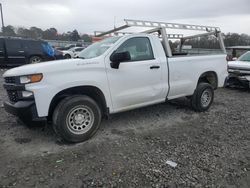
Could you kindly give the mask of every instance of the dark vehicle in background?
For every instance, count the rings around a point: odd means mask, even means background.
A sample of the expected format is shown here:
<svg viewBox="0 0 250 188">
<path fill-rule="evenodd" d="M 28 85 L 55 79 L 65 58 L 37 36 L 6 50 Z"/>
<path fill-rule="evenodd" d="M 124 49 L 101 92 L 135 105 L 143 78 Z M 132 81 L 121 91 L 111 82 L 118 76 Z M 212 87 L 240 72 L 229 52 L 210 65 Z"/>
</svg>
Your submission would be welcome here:
<svg viewBox="0 0 250 188">
<path fill-rule="evenodd" d="M 44 61 L 54 60 L 56 59 L 54 50 L 47 42 L 40 40 L 26 39 L 10 37 L 0 37 L 0 67 L 13 67 L 27 64 L 38 63 Z"/>
</svg>

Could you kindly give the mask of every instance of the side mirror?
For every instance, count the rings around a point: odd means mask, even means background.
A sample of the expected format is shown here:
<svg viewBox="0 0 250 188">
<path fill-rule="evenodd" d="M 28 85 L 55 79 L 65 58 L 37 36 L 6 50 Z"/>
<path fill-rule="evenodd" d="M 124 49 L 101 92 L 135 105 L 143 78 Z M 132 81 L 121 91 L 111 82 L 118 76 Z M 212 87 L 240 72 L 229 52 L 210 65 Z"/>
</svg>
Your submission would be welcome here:
<svg viewBox="0 0 250 188">
<path fill-rule="evenodd" d="M 131 59 L 130 53 L 127 51 L 125 52 L 118 53 L 114 52 L 110 57 L 111 65 L 112 68 L 117 69 L 119 68 L 120 63 L 128 61 L 132 60 Z"/>
</svg>

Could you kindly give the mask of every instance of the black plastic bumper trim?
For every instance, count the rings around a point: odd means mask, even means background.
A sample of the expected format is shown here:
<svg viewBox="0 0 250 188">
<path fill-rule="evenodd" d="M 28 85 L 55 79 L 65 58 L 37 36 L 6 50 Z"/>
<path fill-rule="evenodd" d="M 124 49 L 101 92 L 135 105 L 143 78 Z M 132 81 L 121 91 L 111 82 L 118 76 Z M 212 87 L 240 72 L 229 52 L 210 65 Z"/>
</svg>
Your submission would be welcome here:
<svg viewBox="0 0 250 188">
<path fill-rule="evenodd" d="M 13 104 L 8 102 L 4 102 L 4 107 L 7 112 L 14 115 L 19 117 L 21 119 L 26 119 L 32 121 L 42 121 L 46 120 L 46 117 L 38 117 L 38 115 L 35 103 L 34 101 L 20 101 L 18 102 Z"/>
</svg>

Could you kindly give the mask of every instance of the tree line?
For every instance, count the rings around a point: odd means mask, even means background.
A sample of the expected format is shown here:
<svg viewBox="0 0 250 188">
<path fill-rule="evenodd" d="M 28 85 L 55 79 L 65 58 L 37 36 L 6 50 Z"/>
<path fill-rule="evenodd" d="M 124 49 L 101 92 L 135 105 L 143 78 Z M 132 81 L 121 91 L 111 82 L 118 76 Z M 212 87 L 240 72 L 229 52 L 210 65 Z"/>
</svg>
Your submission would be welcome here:
<svg viewBox="0 0 250 188">
<path fill-rule="evenodd" d="M 226 47 L 233 46 L 250 46 L 250 36 L 246 34 L 228 33 L 227 34 L 223 34 L 224 42 Z M 216 36 L 211 36 L 207 37 L 202 37 L 189 40 L 188 40 L 186 44 L 190 44 L 191 45 L 195 48 L 198 48 L 202 46 L 203 48 L 214 49 L 220 48 L 219 41 L 214 37 Z"/>
<path fill-rule="evenodd" d="M 76 29 L 72 31 L 65 32 L 61 34 L 59 34 L 56 28 L 51 28 L 44 30 L 40 28 L 36 27 L 30 27 L 29 29 L 24 27 L 16 27 L 9 25 L 5 27 L 4 27 L 2 32 L 0 34 L 1 35 L 10 36 L 38 39 L 52 40 L 73 41 L 77 41 L 82 40 L 85 42 L 92 42 L 91 38 L 88 34 L 84 34 L 80 35 L 78 31 Z M 238 46 L 236 45 L 245 46 L 250 45 L 250 35 L 245 34 L 231 33 L 223 33 L 224 43 L 225 41 L 225 46 Z M 185 41 L 185 45 L 190 45 L 194 48 L 198 48 L 202 47 L 203 48 L 214 49 L 219 48 L 219 44 L 215 37 L 211 36 L 207 37 L 201 37 Z M 176 47 L 180 44 L 177 40 L 171 44 L 175 47 Z"/>
<path fill-rule="evenodd" d="M 219 49 L 220 47 L 219 42 L 216 38 L 215 36 L 205 36 L 201 37 L 185 40 L 184 45 L 189 45 L 193 47 L 191 48 L 198 48 L 215 49 Z M 228 34 L 222 33 L 224 41 L 226 47 L 235 46 L 250 46 L 250 35 L 245 34 L 231 33 L 226 33 Z M 177 48 L 179 46 L 180 42 L 179 40 L 177 41 L 171 42 L 171 45 L 173 48 Z"/>
<path fill-rule="evenodd" d="M 11 25 L 7 25 L 9 26 L 4 27 L 0 33 L 0 35 L 15 37 L 20 37 L 36 39 L 53 40 L 72 41 L 77 41 L 82 40 L 85 42 L 91 42 L 91 38 L 89 35 L 85 34 L 80 35 L 78 31 L 76 29 L 72 31 L 65 32 L 61 34 L 58 32 L 56 28 L 51 28 L 44 30 L 40 28 L 36 27 L 24 28 L 26 27 L 15 27 Z"/>
</svg>

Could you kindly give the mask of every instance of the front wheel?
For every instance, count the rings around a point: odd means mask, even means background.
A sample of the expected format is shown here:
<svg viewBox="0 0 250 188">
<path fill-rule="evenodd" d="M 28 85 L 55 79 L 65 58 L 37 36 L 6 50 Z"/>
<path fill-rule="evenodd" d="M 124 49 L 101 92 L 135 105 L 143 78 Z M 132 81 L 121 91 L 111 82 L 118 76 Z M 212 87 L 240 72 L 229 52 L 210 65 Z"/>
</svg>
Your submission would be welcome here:
<svg viewBox="0 0 250 188">
<path fill-rule="evenodd" d="M 94 100 L 87 96 L 75 96 L 71 97 L 68 97 L 63 100 L 59 104 L 56 108 L 53 115 L 53 126 L 56 133 L 63 139 L 69 142 L 80 142 L 85 141 L 92 137 L 96 132 L 100 126 L 101 118 L 101 112 L 100 108 Z"/>
<path fill-rule="evenodd" d="M 214 98 L 214 90 L 212 86 L 210 84 L 206 83 L 199 83 L 192 97 L 191 98 L 191 102 L 192 108 L 196 111 L 200 112 L 204 112 L 204 111 L 208 110 L 213 102 Z"/>
</svg>

